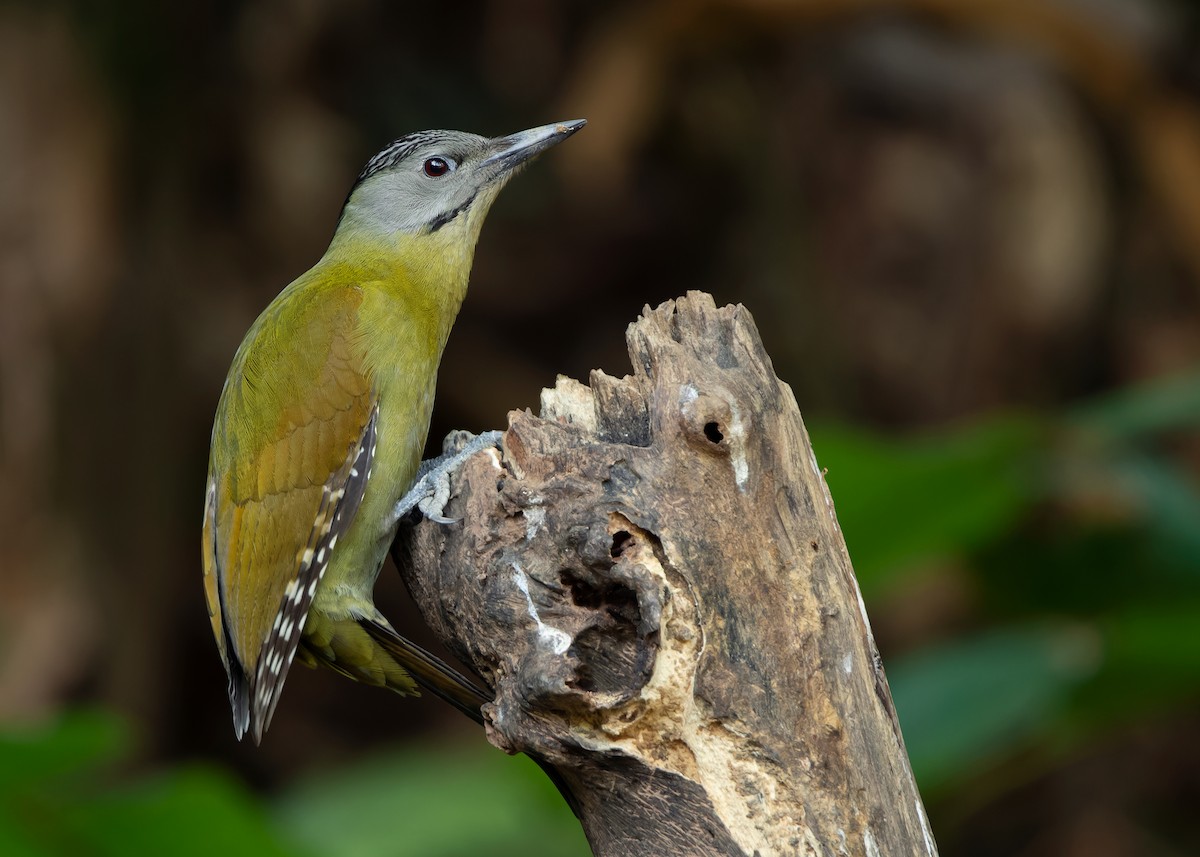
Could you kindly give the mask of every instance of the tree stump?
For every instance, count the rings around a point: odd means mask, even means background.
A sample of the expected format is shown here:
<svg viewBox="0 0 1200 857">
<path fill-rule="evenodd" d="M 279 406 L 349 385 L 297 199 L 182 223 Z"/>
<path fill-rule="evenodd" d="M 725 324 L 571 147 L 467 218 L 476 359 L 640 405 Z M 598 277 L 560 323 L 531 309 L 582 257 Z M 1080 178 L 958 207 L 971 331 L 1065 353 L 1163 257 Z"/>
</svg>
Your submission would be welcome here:
<svg viewBox="0 0 1200 857">
<path fill-rule="evenodd" d="M 776 377 L 748 310 L 740 306 L 717 308 L 708 294 L 691 293 L 643 314 L 626 332 L 634 373 L 620 380 L 595 370 L 588 386 L 563 377 L 542 396 L 541 415 L 513 411 L 502 448 L 473 456 L 455 478 L 447 515 L 463 520 L 455 526 L 421 522 L 401 536 L 402 575 L 430 626 L 495 692 L 484 711 L 489 741 L 510 753 L 525 752 L 556 774 L 569 790 L 595 855 L 935 855 L 935 846 L 910 768 L 885 677 L 828 491 L 790 388 Z"/>
</svg>

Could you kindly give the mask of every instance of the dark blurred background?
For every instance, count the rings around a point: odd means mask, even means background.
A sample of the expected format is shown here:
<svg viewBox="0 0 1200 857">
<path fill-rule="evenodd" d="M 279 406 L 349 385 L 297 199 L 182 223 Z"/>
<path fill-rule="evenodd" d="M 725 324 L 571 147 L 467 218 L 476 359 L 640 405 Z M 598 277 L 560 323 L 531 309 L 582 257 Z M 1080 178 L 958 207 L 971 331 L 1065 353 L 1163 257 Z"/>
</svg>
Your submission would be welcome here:
<svg viewBox="0 0 1200 857">
<path fill-rule="evenodd" d="M 529 762 L 505 757 L 437 700 L 404 700 L 327 673 L 296 669 L 262 748 L 236 744 L 201 593 L 198 544 L 210 422 L 231 355 L 259 309 L 322 254 L 353 176 L 373 151 L 408 130 L 447 126 L 492 135 L 582 115 L 590 126 L 512 183 L 493 210 L 478 249 L 472 287 L 444 360 L 433 430 L 498 428 L 560 374 L 625 373 L 624 328 L 642 309 L 696 288 L 748 306 L 811 428 L 867 599 L 942 855 L 1200 855 L 1200 141 L 1200 6 L 1131 0 L 732 0 L 595 3 L 519 0 L 428 5 L 377 2 L 0 3 L 0 854 L 554 855 L 588 853 L 571 815 Z M 383 610 L 405 628 L 420 625 L 390 568 L 381 580 Z"/>
</svg>

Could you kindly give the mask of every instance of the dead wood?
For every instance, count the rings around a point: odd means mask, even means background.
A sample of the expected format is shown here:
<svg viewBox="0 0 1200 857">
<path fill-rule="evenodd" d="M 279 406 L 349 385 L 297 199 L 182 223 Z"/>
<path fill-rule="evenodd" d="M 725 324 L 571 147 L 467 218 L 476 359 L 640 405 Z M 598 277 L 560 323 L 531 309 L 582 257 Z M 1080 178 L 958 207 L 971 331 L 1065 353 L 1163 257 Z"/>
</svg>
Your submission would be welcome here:
<svg viewBox="0 0 1200 857">
<path fill-rule="evenodd" d="M 830 497 L 792 393 L 776 376 L 748 311 L 740 306 L 716 308 L 710 295 L 694 293 L 646 312 L 626 333 L 634 374 L 620 379 L 593 371 L 589 387 L 564 377 L 542 395 L 541 414 L 512 412 L 502 451 L 478 454 L 458 473 L 448 514 L 463 521 L 452 527 L 423 522 L 403 535 L 403 574 L 428 623 L 496 693 L 484 710 L 490 742 L 509 752 L 526 752 L 556 772 L 574 795 L 577 811 L 596 855 L 934 855 L 936 850 L 909 766 L 888 688 Z"/>
</svg>

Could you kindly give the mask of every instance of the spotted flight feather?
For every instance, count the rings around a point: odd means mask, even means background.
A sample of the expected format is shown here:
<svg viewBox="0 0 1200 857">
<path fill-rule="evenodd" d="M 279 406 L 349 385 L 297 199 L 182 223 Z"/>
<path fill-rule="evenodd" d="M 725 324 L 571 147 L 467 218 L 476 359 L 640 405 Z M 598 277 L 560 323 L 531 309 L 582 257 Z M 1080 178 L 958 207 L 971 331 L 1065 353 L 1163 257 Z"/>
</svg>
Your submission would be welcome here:
<svg viewBox="0 0 1200 857">
<path fill-rule="evenodd" d="M 287 585 L 270 631 L 261 649 L 251 690 L 253 700 L 250 720 L 257 743 L 271 721 L 288 670 L 295 656 L 312 601 L 339 539 L 349 527 L 362 501 L 373 462 L 376 445 L 376 422 L 379 408 L 376 404 L 360 438 L 347 455 L 346 462 L 325 484 L 315 520 L 307 542 L 299 554 L 296 575 Z"/>
</svg>

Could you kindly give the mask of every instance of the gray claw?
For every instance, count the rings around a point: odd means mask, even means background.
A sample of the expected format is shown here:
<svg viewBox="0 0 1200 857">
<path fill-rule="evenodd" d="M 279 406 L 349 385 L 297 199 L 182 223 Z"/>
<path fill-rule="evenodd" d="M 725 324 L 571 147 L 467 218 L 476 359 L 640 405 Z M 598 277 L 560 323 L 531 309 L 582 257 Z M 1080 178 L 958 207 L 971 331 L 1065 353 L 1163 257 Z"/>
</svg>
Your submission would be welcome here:
<svg viewBox="0 0 1200 857">
<path fill-rule="evenodd" d="M 422 462 L 418 472 L 418 479 L 395 507 L 393 520 L 397 522 L 409 514 L 415 505 L 428 520 L 441 524 L 457 523 L 459 519 L 447 518 L 441 514 L 449 500 L 450 492 L 449 477 L 469 458 L 483 449 L 500 445 L 503 435 L 501 431 L 490 431 L 476 436 L 460 430 L 448 434 L 443 445 L 444 455 Z"/>
</svg>

